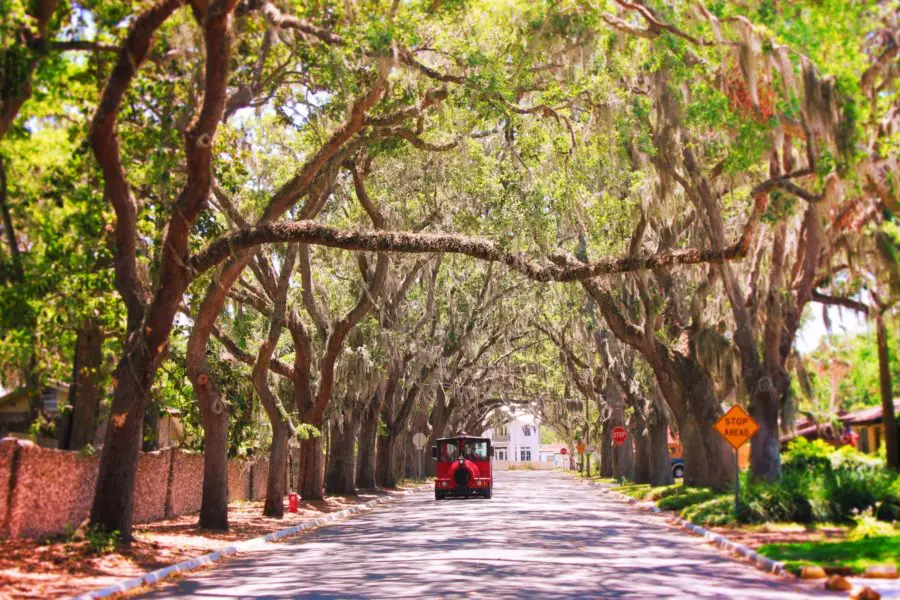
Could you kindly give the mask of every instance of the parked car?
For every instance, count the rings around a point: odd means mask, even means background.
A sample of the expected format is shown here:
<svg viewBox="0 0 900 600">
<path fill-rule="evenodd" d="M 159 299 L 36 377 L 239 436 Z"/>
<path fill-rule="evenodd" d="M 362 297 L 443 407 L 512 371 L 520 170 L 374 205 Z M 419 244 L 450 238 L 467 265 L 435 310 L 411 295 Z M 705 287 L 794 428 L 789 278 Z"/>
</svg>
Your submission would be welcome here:
<svg viewBox="0 0 900 600">
<path fill-rule="evenodd" d="M 671 464 L 673 477 L 678 478 L 683 478 L 684 474 L 684 463 L 683 459 L 672 459 Z"/>
</svg>

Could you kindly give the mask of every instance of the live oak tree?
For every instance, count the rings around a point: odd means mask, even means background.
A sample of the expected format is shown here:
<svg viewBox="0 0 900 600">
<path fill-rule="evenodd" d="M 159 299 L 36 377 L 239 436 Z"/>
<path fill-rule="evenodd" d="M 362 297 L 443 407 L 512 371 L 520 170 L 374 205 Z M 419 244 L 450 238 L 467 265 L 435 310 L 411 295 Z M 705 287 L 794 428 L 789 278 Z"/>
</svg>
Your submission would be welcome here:
<svg viewBox="0 0 900 600">
<path fill-rule="evenodd" d="M 77 421 L 90 421 L 108 366 L 97 354 L 117 353 L 112 401 L 91 520 L 129 539 L 135 470 L 146 414 L 186 371 L 201 432 L 205 464 L 201 526 L 227 528 L 227 461 L 235 423 L 247 409 L 235 397 L 234 375 L 251 380 L 270 420 L 272 469 L 280 468 L 291 431 L 330 430 L 330 490 L 395 483 L 412 430 L 426 430 L 432 440 L 460 428 L 483 427 L 498 406 L 529 402 L 568 439 L 595 430 L 597 398 L 612 397 L 614 419 L 659 442 L 663 416 L 671 413 L 686 447 L 690 481 L 722 487 L 731 480 L 729 453 L 711 427 L 727 398 L 747 402 L 764 429 L 752 442 L 752 471 L 760 478 L 778 477 L 778 430 L 790 400 L 787 362 L 806 306 L 813 302 L 872 302 L 887 317 L 896 295 L 886 284 L 891 261 L 860 275 L 853 264 L 876 264 L 857 242 L 867 234 L 884 235 L 895 258 L 897 84 L 896 12 L 883 1 L 684 6 L 619 0 L 603 5 L 517 2 L 320 4 L 250 0 L 161 0 L 138 8 L 117 3 L 12 2 L 5 23 L 2 102 L 3 307 L 33 310 L 17 329 L 4 322 L 4 353 L 43 378 L 70 369 L 89 378 L 75 386 Z M 548 321 L 559 341 L 578 339 L 576 359 L 540 337 L 531 325 L 546 307 L 537 292 L 550 281 L 580 282 L 565 293 L 597 314 L 590 319 Z M 303 439 L 303 496 L 324 494 L 322 437 Z M 579 382 L 593 399 L 587 414 L 568 400 Z M 65 257 L 67 268 L 36 287 L 30 280 Z M 274 481 L 265 511 L 278 515 L 283 492 Z M 59 342 L 46 342 L 60 313 L 70 332 Z M 44 221 L 40 210 L 54 194 L 63 204 Z M 246 367 L 223 368 L 219 344 Z M 30 365 L 45 347 L 64 360 Z M 355 387 L 353 377 L 362 371 L 372 380 Z"/>
</svg>

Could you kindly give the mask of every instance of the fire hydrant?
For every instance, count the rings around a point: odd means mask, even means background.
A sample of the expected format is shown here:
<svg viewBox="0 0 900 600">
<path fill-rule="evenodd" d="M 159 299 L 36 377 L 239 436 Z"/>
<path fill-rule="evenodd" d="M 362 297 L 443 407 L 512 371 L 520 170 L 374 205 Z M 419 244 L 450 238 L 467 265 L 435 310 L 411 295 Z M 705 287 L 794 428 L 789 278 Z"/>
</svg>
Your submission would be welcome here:
<svg viewBox="0 0 900 600">
<path fill-rule="evenodd" d="M 299 495 L 295 493 L 289 493 L 288 498 L 289 504 L 288 511 L 292 513 L 297 513 L 299 509 Z"/>
</svg>

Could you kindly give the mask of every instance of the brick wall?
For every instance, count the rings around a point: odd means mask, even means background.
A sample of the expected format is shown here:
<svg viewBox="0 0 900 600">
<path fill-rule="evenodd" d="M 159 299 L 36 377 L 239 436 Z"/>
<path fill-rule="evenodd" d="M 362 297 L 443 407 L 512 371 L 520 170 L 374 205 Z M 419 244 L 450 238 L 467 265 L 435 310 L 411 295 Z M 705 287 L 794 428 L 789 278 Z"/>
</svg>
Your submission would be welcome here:
<svg viewBox="0 0 900 600">
<path fill-rule="evenodd" d="M 265 499 L 268 473 L 268 459 L 258 459 L 253 461 L 251 466 L 252 478 L 252 500 L 258 500 Z"/>
<path fill-rule="evenodd" d="M 11 475 L 10 498 L 4 518 L 4 530 L 10 538 L 29 537 L 38 537 L 65 532 L 67 528 L 76 529 L 88 516 L 95 486 L 99 462 L 97 457 L 86 457 L 74 452 L 39 447 L 28 442 L 17 441 L 15 451 L 16 468 Z"/>
<path fill-rule="evenodd" d="M 100 456 L 83 456 L 77 452 L 43 448 L 26 441 L 5 438 L 0 441 L 0 536 L 9 538 L 44 537 L 62 534 L 79 527 L 88 517 L 94 493 Z M 145 523 L 168 517 L 200 511 L 203 475 L 203 456 L 172 449 L 139 455 L 136 477 L 134 504 L 134 523 Z M 229 460 L 229 500 L 264 499 L 268 469 L 266 460 L 251 463 L 242 460 Z"/>
<path fill-rule="evenodd" d="M 140 454 L 138 461 L 133 512 L 133 519 L 135 523 L 145 523 L 161 519 L 166 516 L 167 491 L 173 453 L 170 449 L 160 451 Z"/>
<path fill-rule="evenodd" d="M 243 460 L 233 459 L 228 461 L 228 471 L 229 501 L 246 501 L 251 499 L 251 473 L 250 464 Z"/>
<path fill-rule="evenodd" d="M 201 505 L 203 473 L 203 455 L 190 454 L 179 450 L 174 450 L 172 458 L 174 462 L 172 469 L 172 475 L 169 490 L 169 501 L 167 515 L 177 515 L 199 511 Z"/>
</svg>

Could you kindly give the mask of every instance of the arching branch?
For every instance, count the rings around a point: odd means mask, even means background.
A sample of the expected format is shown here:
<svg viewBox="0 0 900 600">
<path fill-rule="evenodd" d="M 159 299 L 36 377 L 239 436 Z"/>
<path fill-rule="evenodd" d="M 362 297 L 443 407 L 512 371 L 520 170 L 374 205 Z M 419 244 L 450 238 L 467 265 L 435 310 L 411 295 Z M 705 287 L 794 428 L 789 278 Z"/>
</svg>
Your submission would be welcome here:
<svg viewBox="0 0 900 600">
<path fill-rule="evenodd" d="M 358 251 L 450 254 L 462 254 L 478 259 L 493 262 L 501 262 L 529 278 L 538 281 L 575 281 L 605 275 L 676 266 L 728 261 L 742 258 L 746 255 L 755 227 L 748 227 L 736 243 L 721 249 L 684 249 L 643 256 L 632 256 L 605 259 L 590 263 L 565 266 L 547 263 L 538 263 L 521 253 L 508 251 L 500 244 L 491 240 L 457 235 L 363 230 L 347 231 L 308 221 L 291 223 L 269 223 L 234 232 L 218 240 L 190 259 L 189 263 L 196 275 L 202 274 L 240 251 L 266 244 L 280 242 L 292 242 Z"/>
</svg>

